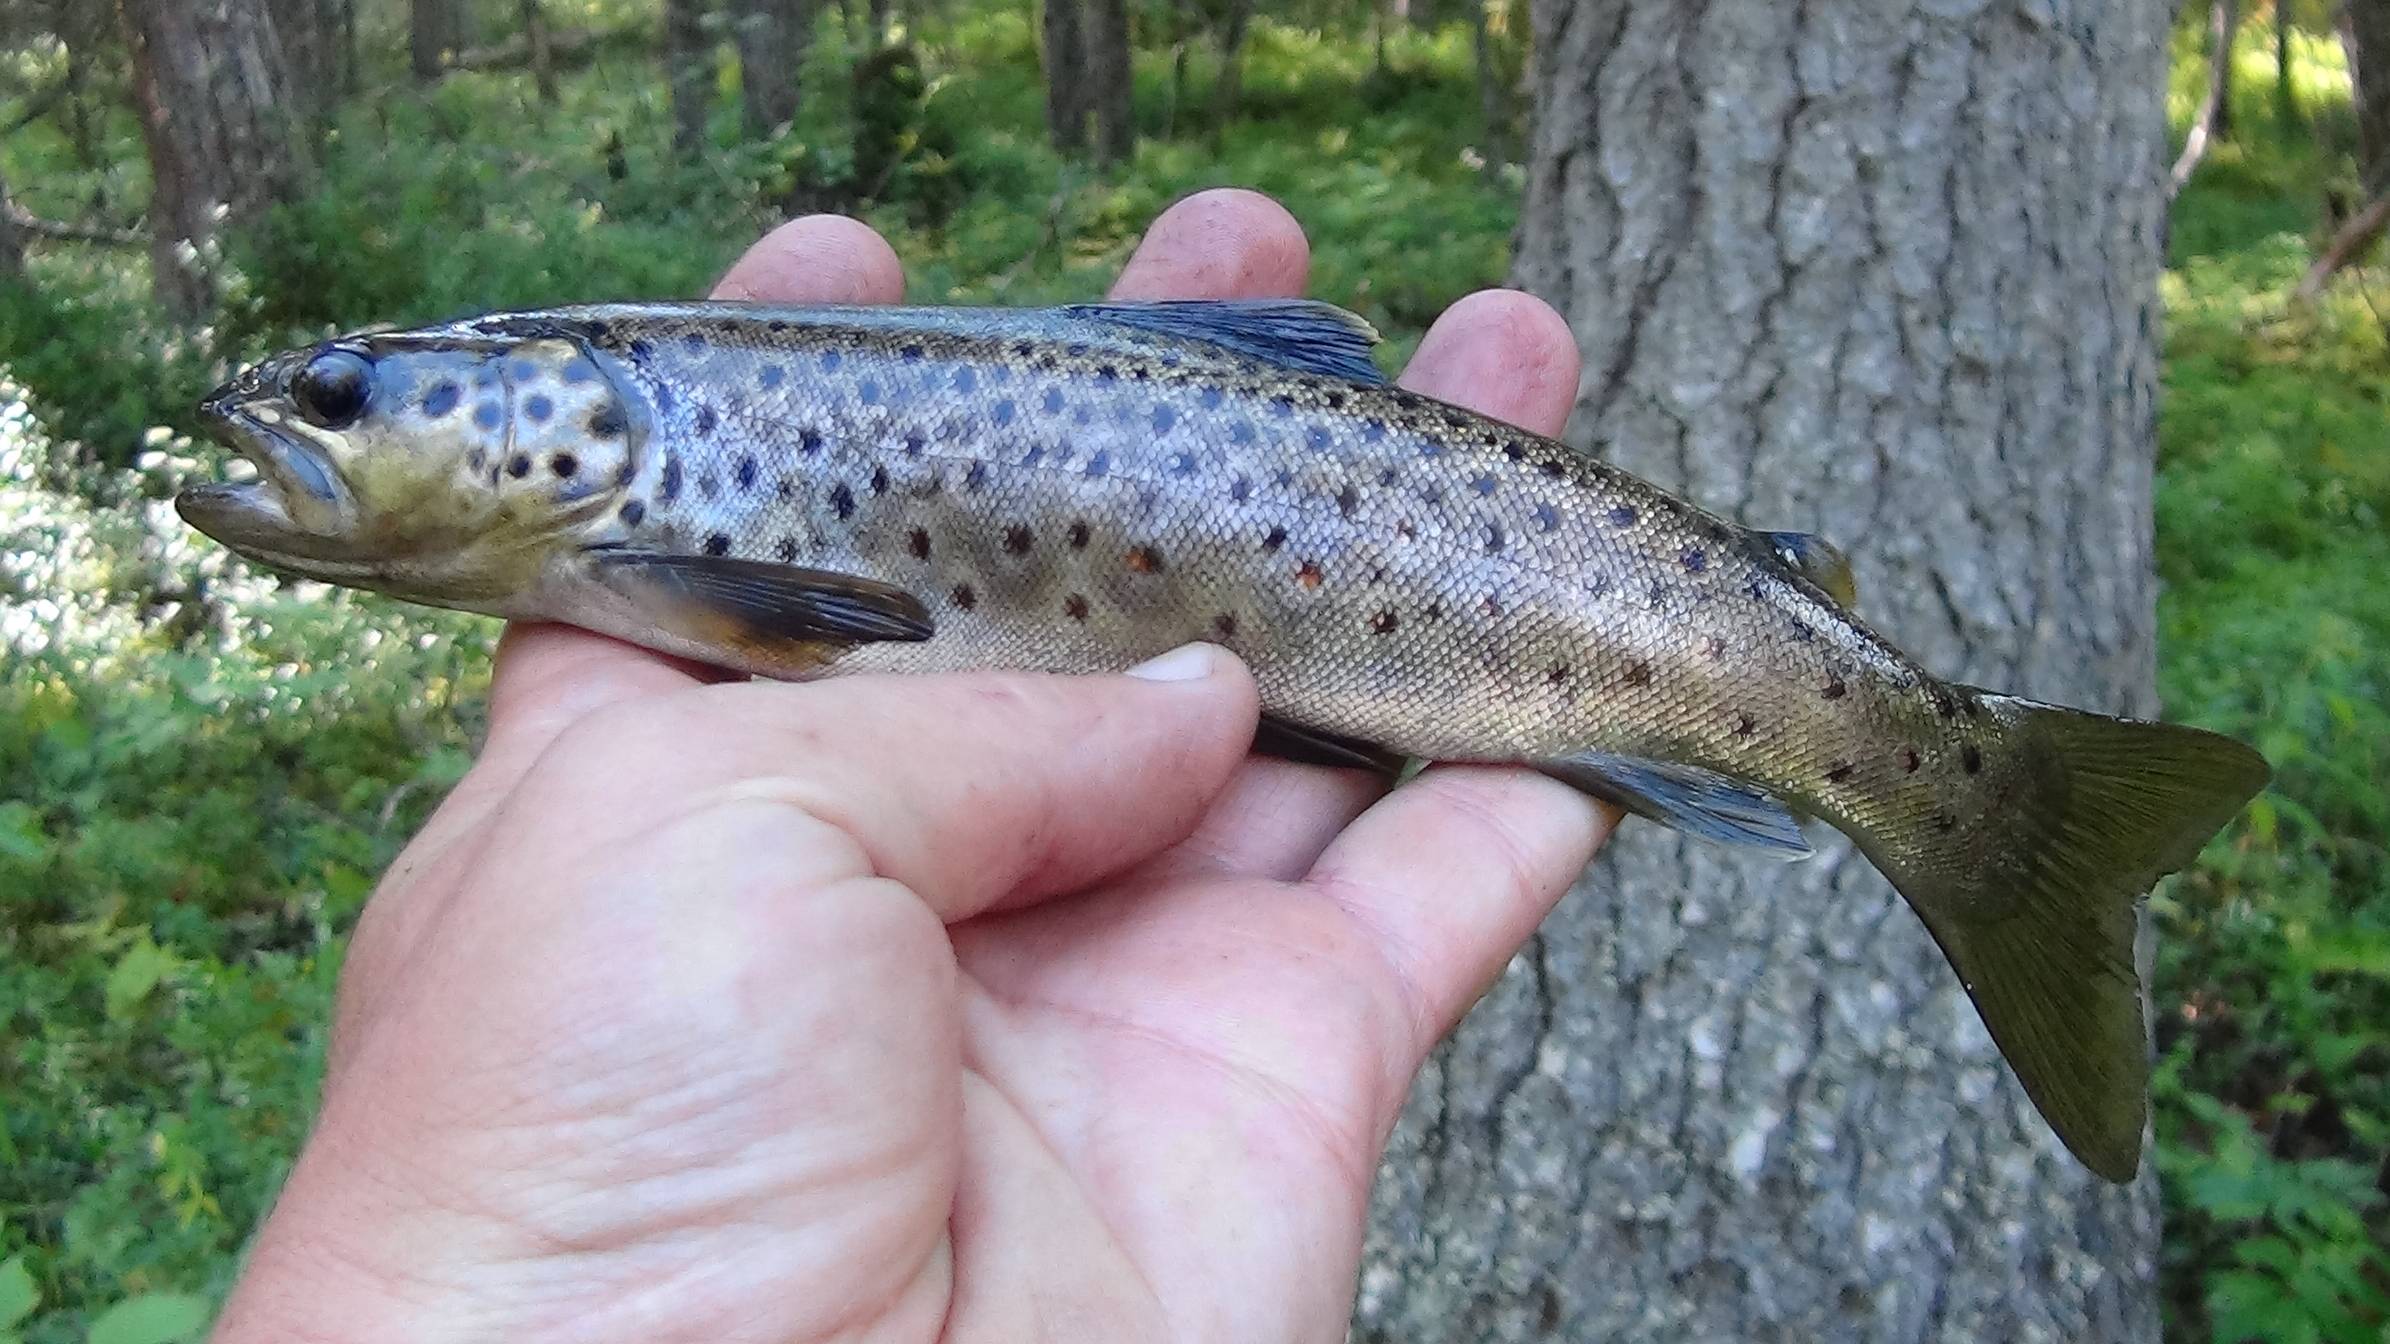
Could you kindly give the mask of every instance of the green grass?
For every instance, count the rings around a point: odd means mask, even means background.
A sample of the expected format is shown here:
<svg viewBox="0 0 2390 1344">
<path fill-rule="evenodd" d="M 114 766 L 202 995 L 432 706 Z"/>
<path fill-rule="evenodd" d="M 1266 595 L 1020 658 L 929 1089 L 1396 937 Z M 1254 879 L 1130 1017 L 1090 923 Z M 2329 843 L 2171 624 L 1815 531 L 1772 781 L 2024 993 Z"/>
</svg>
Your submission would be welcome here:
<svg viewBox="0 0 2390 1344">
<path fill-rule="evenodd" d="M 244 249 L 226 318 L 209 333 L 174 333 L 150 317 L 137 257 L 93 247 L 42 248 L 33 291 L 0 299 L 0 679 L 0 1341 L 78 1342 L 112 1305 L 171 1315 L 220 1294 L 306 1123 L 344 933 L 375 876 L 467 761 L 487 673 L 487 625 L 253 576 L 188 537 L 162 502 L 191 450 L 168 432 L 226 363 L 339 325 L 434 318 L 491 305 L 698 293 L 777 213 L 774 201 L 798 177 L 835 184 L 855 169 L 843 98 L 818 96 L 780 144 L 736 146 L 735 89 L 721 89 L 714 152 L 689 165 L 667 156 L 660 83 L 647 63 L 617 57 L 568 78 L 562 107 L 540 110 L 519 77 L 457 76 L 430 97 L 387 96 L 350 111 L 321 187 Z M 2250 737 L 2278 764 L 2277 782 L 2190 875 L 2161 894 L 2159 1145 L 2168 1206 L 2163 1281 L 2173 1339 L 2379 1340 L 2386 1319 L 2382 1156 L 2390 1146 L 2390 715 L 2390 455 L 2381 448 L 2390 383 L 2389 275 L 2295 314 L 2281 300 L 2311 255 L 2324 191 L 2351 183 L 2345 77 L 2328 40 L 2299 44 L 2297 123 L 2272 106 L 2270 52 L 2253 36 L 2241 54 L 2243 138 L 2217 148 L 2173 219 L 2158 515 L 2162 688 L 2170 716 Z M 1116 174 L 1063 163 L 1044 145 L 1033 32 L 1024 17 L 961 6 L 924 43 L 928 96 L 902 131 L 921 148 L 869 217 L 900 245 L 914 300 L 1026 302 L 1099 293 L 1155 210 L 1193 188 L 1234 181 L 1285 199 L 1314 239 L 1313 290 L 1379 322 L 1399 359 L 1444 303 L 1503 277 L 1518 180 L 1473 166 L 1478 110 L 1465 31 L 1401 35 L 1383 81 L 1363 40 L 1264 25 L 1251 50 L 1244 119 L 1212 139 L 1202 111 L 1215 70 L 1199 53 L 1178 106 L 1166 58 L 1143 59 L 1136 92 L 1149 139 Z M 100 164 L 84 166 L 45 123 L 0 146 L 11 183 L 36 210 L 142 198 L 136 128 L 120 112 L 102 120 Z M 810 87 L 844 90 L 848 57 L 825 20 Z M 2201 86 L 2197 41 L 2182 39 L 2172 98 L 2180 124 Z M 611 0 L 581 0 L 574 17 L 608 22 Z"/>
</svg>

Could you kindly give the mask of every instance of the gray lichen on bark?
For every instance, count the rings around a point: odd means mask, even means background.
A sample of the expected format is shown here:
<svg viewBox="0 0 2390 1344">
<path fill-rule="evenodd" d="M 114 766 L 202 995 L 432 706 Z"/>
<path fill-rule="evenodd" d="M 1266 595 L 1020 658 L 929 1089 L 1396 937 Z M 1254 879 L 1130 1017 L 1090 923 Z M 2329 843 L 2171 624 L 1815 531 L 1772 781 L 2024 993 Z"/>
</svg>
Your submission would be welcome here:
<svg viewBox="0 0 2390 1344">
<path fill-rule="evenodd" d="M 1955 679 L 2115 713 L 2154 711 L 2151 505 L 2167 8 L 2153 0 L 1930 0 L 1926 3 L 1534 0 L 1536 113 L 1514 279 L 1569 314 L 1586 361 L 1572 441 L 1755 526 L 1817 530 L 1854 556 L 1864 614 L 1931 667 Z M 1355 1335 L 1362 1340 L 1660 1339 L 2119 1340 L 2154 1336 L 2155 1190 L 2104 1185 L 2067 1157 L 2031 1109 L 1919 921 L 1839 836 L 1802 866 L 1749 860 L 1632 823 L 1436 1059 L 1414 1095 L 1383 1175 Z"/>
</svg>

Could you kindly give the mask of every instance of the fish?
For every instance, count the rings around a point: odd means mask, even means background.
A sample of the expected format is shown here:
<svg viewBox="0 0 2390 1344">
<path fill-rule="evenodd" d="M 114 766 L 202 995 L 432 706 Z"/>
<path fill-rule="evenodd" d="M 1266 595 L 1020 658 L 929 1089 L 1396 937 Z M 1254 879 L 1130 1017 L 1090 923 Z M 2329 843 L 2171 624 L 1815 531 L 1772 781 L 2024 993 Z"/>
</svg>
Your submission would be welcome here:
<svg viewBox="0 0 2390 1344">
<path fill-rule="evenodd" d="M 1292 299 L 1082 303 L 1040 308 L 777 306 L 730 302 L 584 304 L 353 333 L 283 352 L 236 375 L 201 405 L 211 434 L 256 464 L 253 480 L 191 485 L 176 500 L 189 525 L 263 566 L 315 580 L 513 620 L 567 623 L 747 675 L 785 680 L 981 669 L 1112 672 L 1195 639 L 1226 646 L 1250 665 L 1264 707 L 1257 748 L 1293 759 L 1387 771 L 1420 761 L 1518 764 L 1690 836 L 1798 859 L 1815 820 L 1844 833 L 1920 916 L 2042 1119 L 2084 1167 L 2120 1184 L 2138 1173 L 2148 1115 L 2149 1040 L 2134 948 L 2139 905 L 2160 877 L 2186 866 L 2270 779 L 2266 760 L 2239 741 L 2192 727 L 2092 713 L 1938 678 L 1861 620 L 1847 560 L 1814 534 L 1750 529 L 1560 442 L 1392 384 L 1374 362 L 1372 327 L 1326 302 Z"/>
</svg>

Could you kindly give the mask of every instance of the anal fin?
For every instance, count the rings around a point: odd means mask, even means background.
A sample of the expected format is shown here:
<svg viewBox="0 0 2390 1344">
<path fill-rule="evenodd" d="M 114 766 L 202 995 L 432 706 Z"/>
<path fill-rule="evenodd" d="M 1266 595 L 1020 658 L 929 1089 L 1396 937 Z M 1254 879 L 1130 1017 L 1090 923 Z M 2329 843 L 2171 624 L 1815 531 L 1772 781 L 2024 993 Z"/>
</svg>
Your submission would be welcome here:
<svg viewBox="0 0 2390 1344">
<path fill-rule="evenodd" d="M 1538 770 L 1627 811 L 1701 839 L 1761 849 L 1788 858 L 1803 858 L 1814 852 L 1797 819 L 1781 803 L 1760 790 L 1722 774 L 1697 767 L 1620 754 L 1590 751 L 1536 764 Z"/>
</svg>

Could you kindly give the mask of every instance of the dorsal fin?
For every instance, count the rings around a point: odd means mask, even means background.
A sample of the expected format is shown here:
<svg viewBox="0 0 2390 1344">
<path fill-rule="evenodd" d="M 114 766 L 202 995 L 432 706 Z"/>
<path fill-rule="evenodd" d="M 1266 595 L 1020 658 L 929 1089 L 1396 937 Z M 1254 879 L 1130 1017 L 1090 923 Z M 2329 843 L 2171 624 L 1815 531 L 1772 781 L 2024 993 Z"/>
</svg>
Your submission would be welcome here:
<svg viewBox="0 0 2390 1344">
<path fill-rule="evenodd" d="M 1857 604 L 1855 580 L 1848 559 L 1839 549 L 1815 534 L 1792 531 L 1763 531 L 1756 534 L 1776 556 L 1844 606 L 1855 608 Z"/>
<path fill-rule="evenodd" d="M 1067 315 L 1129 327 L 1152 334 L 1212 344 L 1291 370 L 1374 384 L 1389 382 L 1370 355 L 1380 336 L 1366 320 L 1342 308 L 1316 300 L 1282 299 L 1274 300 L 1185 300 L 1071 305 L 1062 309 Z"/>
</svg>

